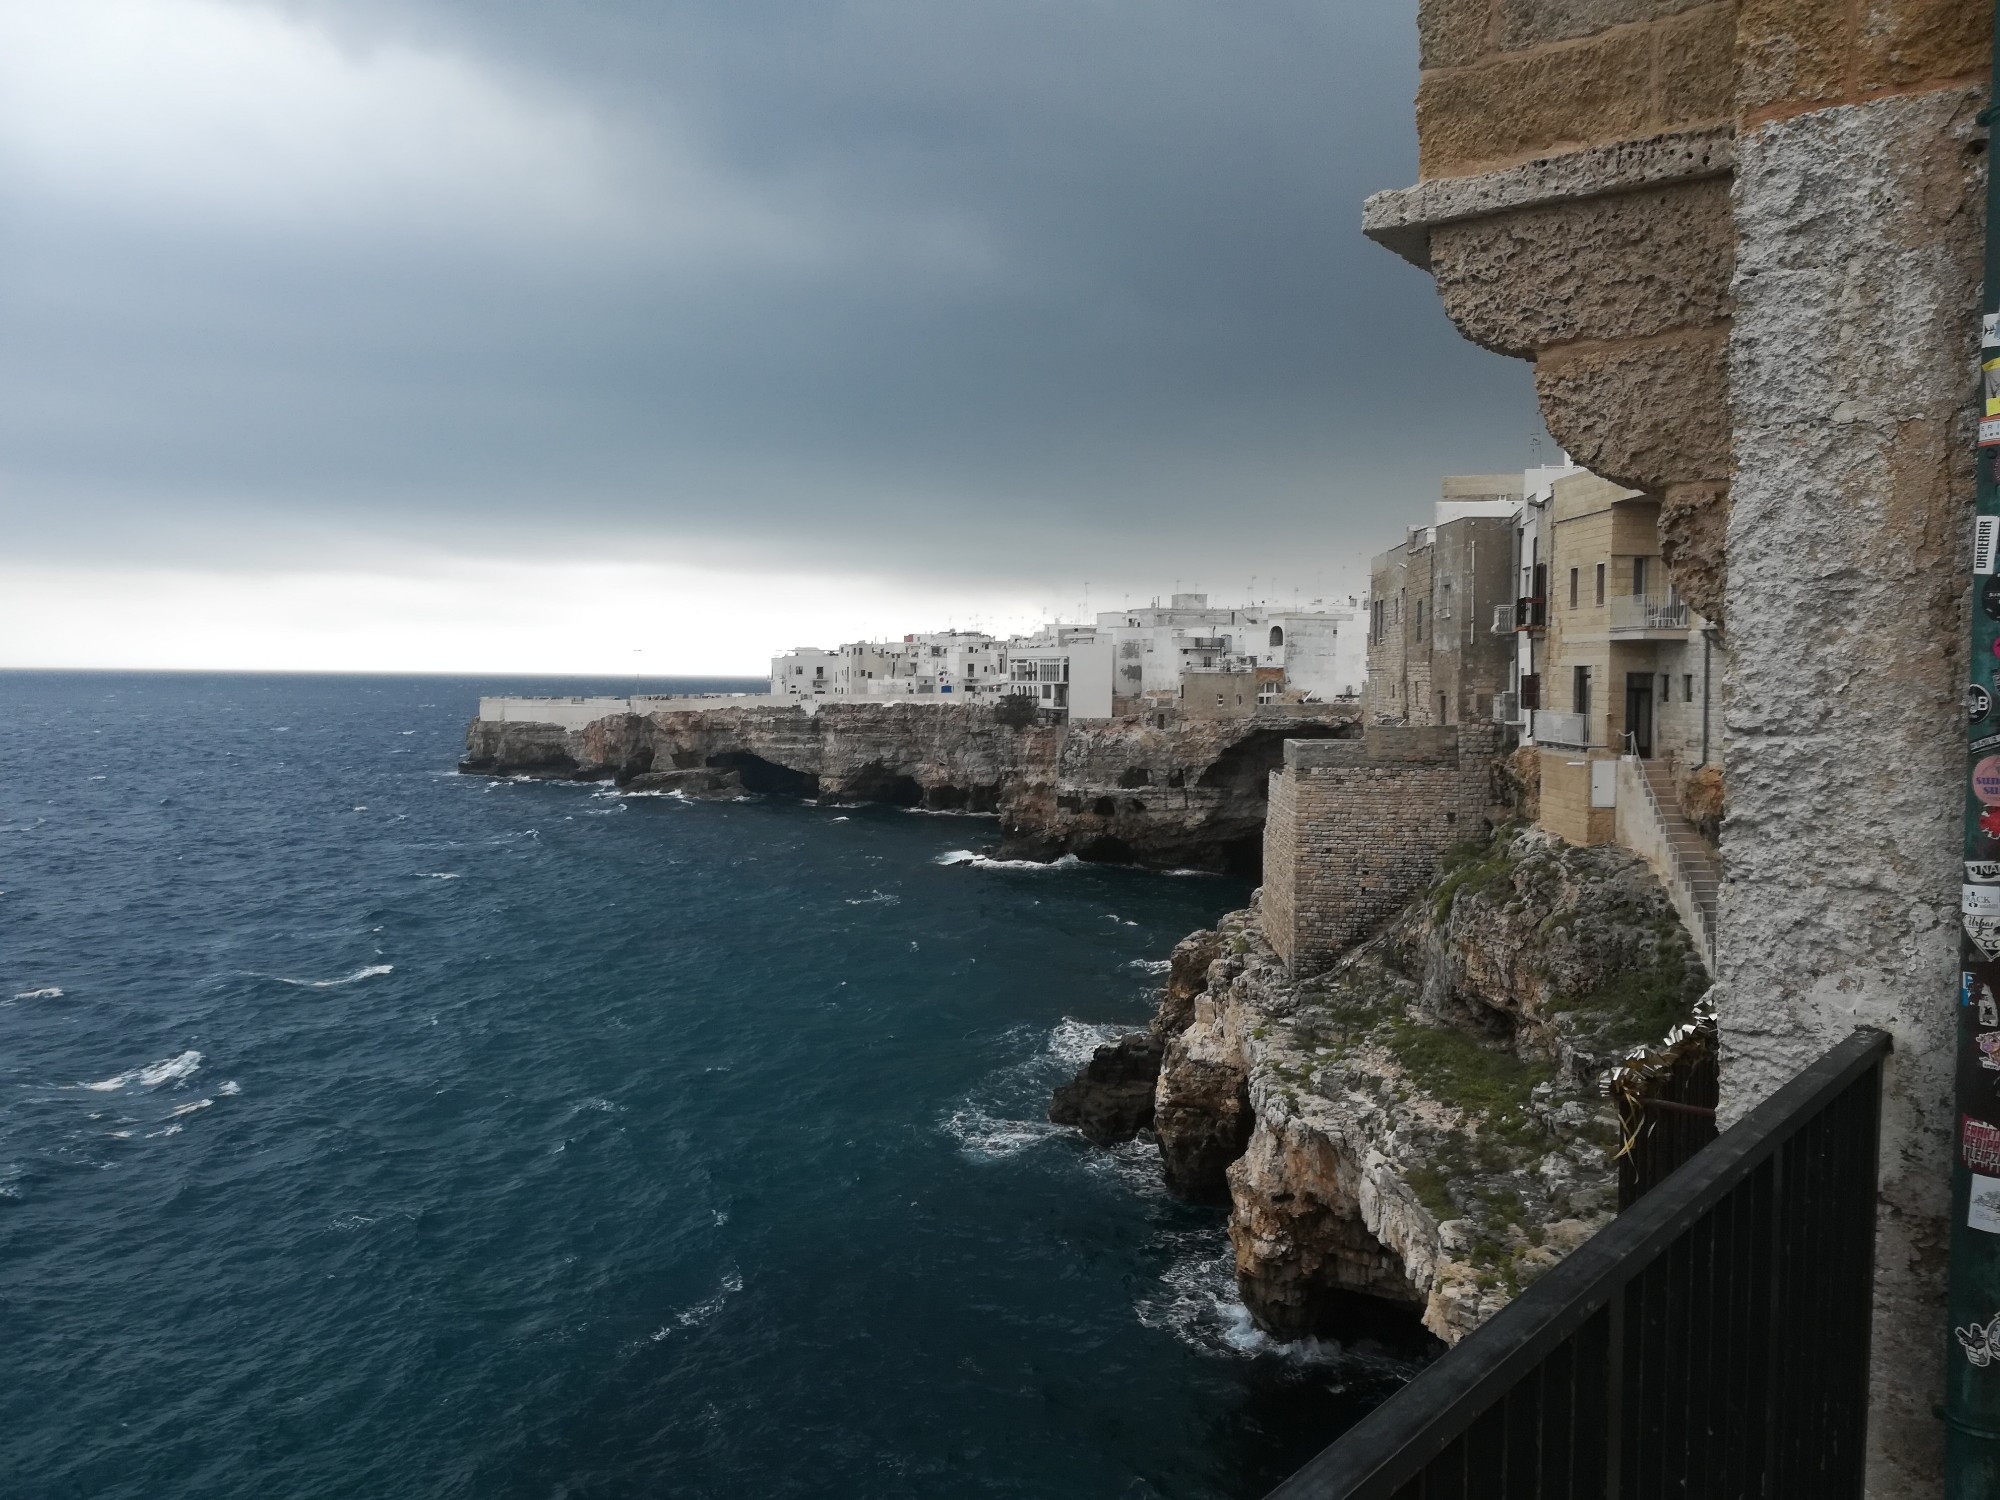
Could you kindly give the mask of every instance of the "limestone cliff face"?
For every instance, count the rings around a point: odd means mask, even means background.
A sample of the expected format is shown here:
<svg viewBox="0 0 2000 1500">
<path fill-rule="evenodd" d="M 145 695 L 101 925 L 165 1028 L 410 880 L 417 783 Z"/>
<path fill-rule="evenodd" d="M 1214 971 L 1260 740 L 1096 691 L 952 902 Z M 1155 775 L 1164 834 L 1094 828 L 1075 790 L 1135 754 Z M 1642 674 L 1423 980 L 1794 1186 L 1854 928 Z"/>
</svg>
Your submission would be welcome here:
<svg viewBox="0 0 2000 1500">
<path fill-rule="evenodd" d="M 1371 1316 L 1417 1318 L 1437 1337 L 1454 1343 L 1614 1213 L 1616 1121 L 1597 1087 L 1599 1075 L 1631 1046 L 1656 1039 L 1688 1013 L 1706 981 L 1665 895 L 1643 863 L 1614 848 L 1581 849 L 1529 832 L 1458 854 L 1442 878 L 1381 935 L 1326 974 L 1295 983 L 1261 934 L 1254 905 L 1182 945 L 1187 968 L 1209 954 L 1204 981 L 1190 997 L 1191 974 L 1169 989 L 1156 1028 L 1166 1036 L 1153 1118 L 1168 1184 L 1191 1197 L 1227 1197 L 1240 1291 L 1257 1322 L 1280 1336 L 1365 1331 Z"/>
<path fill-rule="evenodd" d="M 991 709 L 943 704 L 832 703 L 813 711 L 778 705 L 611 716 L 570 732 L 555 725 L 474 720 L 462 771 L 619 781 L 700 767 L 735 772 L 749 791 L 999 814 L 1003 857 L 1048 859 L 1071 852 L 1088 859 L 1205 868 L 1254 869 L 1263 827 L 1269 773 L 1281 761 L 1283 740 L 1358 733 L 1356 710 L 1342 705 L 1270 711 L 1242 720 L 1185 720 L 1161 730 L 1136 719 L 1011 726 Z"/>
</svg>

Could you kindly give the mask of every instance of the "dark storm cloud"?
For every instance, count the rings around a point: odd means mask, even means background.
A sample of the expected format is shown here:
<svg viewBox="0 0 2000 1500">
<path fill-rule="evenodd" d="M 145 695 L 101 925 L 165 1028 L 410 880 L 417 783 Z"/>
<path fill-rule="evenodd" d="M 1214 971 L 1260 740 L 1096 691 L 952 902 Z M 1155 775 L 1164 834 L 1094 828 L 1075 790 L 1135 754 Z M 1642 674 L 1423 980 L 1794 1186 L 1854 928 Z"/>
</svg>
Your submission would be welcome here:
<svg viewBox="0 0 2000 1500">
<path fill-rule="evenodd" d="M 76 100 L 108 115 L 99 149 L 51 140 L 30 105 L 0 106 L 0 443 L 15 545 L 35 552 L 233 555 L 266 566 L 295 550 L 457 537 L 474 549 L 635 550 L 1020 577 L 1100 554 L 1130 574 L 1196 557 L 1238 576 L 1275 551 L 1376 547 L 1422 513 L 1441 472 L 1525 464 L 1535 419 L 1525 371 L 1459 342 L 1423 276 L 1358 236 L 1360 198 L 1413 179 L 1414 24 L 1409 5 L 1320 0 L 887 3 L 548 4 L 546 0 L 301 0 L 265 7 L 194 0 L 76 0 L 115 27 L 150 13 L 198 51 L 143 56 L 155 121 L 114 118 L 149 101 Z M 182 103 L 206 124 L 156 135 Z M 87 52 L 102 41 L 62 34 L 42 45 Z"/>
</svg>

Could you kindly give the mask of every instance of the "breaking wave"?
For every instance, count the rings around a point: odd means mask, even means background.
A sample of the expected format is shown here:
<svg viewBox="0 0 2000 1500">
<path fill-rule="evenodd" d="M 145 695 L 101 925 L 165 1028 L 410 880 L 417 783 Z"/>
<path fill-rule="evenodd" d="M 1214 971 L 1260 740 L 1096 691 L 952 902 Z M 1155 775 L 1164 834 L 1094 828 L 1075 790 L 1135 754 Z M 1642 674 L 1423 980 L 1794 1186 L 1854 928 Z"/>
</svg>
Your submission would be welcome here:
<svg viewBox="0 0 2000 1500">
<path fill-rule="evenodd" d="M 176 1056 L 96 1082 L 80 1084 L 80 1088 L 100 1092 L 112 1092 L 134 1085 L 149 1088 L 186 1079 L 200 1066 L 204 1055 L 198 1051 L 188 1050 Z"/>
<path fill-rule="evenodd" d="M 393 972 L 394 966 L 390 964 L 364 966 L 348 974 L 331 979 L 315 980 L 272 975 L 258 976 L 272 979 L 279 983 L 295 987 L 316 988 L 327 988 L 343 986 L 373 977 Z"/>
<path fill-rule="evenodd" d="M 940 1123 L 940 1129 L 955 1140 L 967 1155 L 992 1160 L 1011 1157 L 1041 1142 L 1070 1134 L 1068 1128 L 1042 1120 L 1022 1120 L 999 1118 L 976 1105 L 968 1105 L 955 1110 Z"/>
<path fill-rule="evenodd" d="M 650 1336 L 653 1342 L 665 1341 L 677 1328 L 694 1328 L 706 1323 L 722 1310 L 730 1295 L 741 1291 L 744 1283 L 741 1275 L 733 1270 L 722 1277 L 718 1291 L 711 1296 L 678 1313 Z"/>
<path fill-rule="evenodd" d="M 63 998 L 65 992 L 61 987 L 47 986 L 17 993 L 12 997 L 16 1000 L 30 1000 Z"/>
<path fill-rule="evenodd" d="M 1154 975 L 1165 974 L 1171 970 L 1172 964 L 1170 959 L 1147 959 L 1141 958 L 1128 961 L 1126 967 Z"/>
<path fill-rule="evenodd" d="M 969 850 L 953 850 L 937 857 L 933 863 L 946 866 L 963 865 L 979 869 L 1046 871 L 1078 868 L 1084 862 L 1075 854 L 1066 854 L 1051 862 L 1028 860 L 1007 860 L 997 859 Z"/>
</svg>

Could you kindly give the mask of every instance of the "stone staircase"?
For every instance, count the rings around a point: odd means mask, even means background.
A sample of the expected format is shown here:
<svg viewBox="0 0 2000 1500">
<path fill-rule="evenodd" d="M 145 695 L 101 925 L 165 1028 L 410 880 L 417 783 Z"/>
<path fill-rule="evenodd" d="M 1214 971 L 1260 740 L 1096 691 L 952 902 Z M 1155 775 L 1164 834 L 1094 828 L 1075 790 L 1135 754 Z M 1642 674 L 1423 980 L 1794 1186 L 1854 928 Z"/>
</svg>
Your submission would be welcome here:
<svg viewBox="0 0 2000 1500">
<path fill-rule="evenodd" d="M 1715 972 L 1715 947 L 1719 870 L 1709 847 L 1683 816 L 1671 774 L 1664 763 L 1646 759 L 1639 762 L 1640 782 L 1667 853 L 1668 868 L 1659 872 L 1712 977 Z"/>
</svg>

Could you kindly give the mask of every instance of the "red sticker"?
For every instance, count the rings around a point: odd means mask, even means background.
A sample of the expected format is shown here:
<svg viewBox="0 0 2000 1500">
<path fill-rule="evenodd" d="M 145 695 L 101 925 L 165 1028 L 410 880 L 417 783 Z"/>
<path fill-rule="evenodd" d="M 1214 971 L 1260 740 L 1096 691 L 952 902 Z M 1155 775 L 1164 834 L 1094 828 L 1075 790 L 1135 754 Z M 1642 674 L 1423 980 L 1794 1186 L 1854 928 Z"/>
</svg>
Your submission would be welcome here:
<svg viewBox="0 0 2000 1500">
<path fill-rule="evenodd" d="M 1963 1115 L 1961 1135 L 1961 1151 L 1963 1162 L 1970 1170 L 1987 1175 L 2000 1175 L 2000 1129 Z"/>
</svg>

